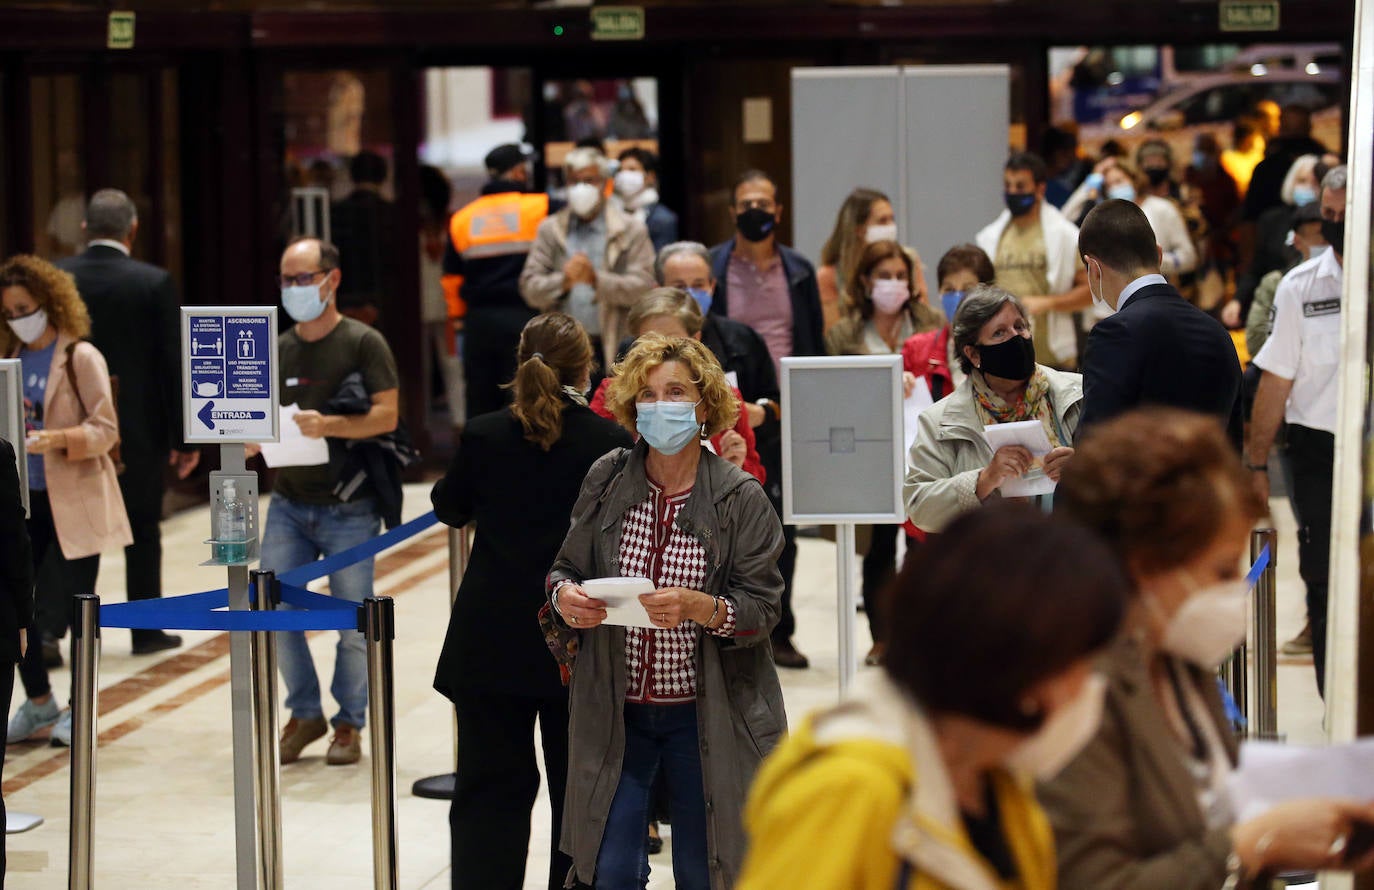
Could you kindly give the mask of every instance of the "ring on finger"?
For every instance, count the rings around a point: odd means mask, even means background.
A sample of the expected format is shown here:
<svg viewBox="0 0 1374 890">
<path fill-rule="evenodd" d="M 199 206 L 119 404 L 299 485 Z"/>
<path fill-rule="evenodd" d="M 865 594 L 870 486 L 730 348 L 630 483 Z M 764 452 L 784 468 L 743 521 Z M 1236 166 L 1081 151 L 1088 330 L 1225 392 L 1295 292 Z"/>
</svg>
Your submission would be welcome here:
<svg viewBox="0 0 1374 890">
<path fill-rule="evenodd" d="M 1335 838 L 1328 850 L 1328 855 L 1336 859 L 1341 858 L 1345 852 L 1348 844 L 1348 836 L 1344 832 Z"/>
</svg>

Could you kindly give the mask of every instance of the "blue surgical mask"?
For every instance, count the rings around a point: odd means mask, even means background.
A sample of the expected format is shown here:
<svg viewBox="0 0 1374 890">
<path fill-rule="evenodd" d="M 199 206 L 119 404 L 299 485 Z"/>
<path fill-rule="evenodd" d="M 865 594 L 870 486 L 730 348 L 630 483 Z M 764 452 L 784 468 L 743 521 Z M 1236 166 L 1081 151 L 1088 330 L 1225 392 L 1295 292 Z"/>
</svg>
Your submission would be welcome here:
<svg viewBox="0 0 1374 890">
<path fill-rule="evenodd" d="M 1314 202 L 1318 199 L 1318 193 L 1316 189 L 1310 186 L 1303 184 L 1293 186 L 1293 200 L 1294 206 L 1300 207 L 1305 206 Z"/>
<path fill-rule="evenodd" d="M 695 408 L 701 402 L 637 402 L 636 407 L 636 427 L 638 432 L 653 449 L 667 456 L 676 455 L 699 436 L 700 425 L 696 418 Z"/>
<path fill-rule="evenodd" d="M 294 321 L 301 323 L 313 321 L 322 314 L 327 303 L 322 297 L 320 285 L 295 285 L 282 288 L 281 297 L 283 305 L 287 313 Z"/>
<path fill-rule="evenodd" d="M 956 291 L 944 292 L 940 296 L 942 306 L 946 319 L 952 322 L 956 311 L 966 294 L 966 291 Z"/>
<path fill-rule="evenodd" d="M 711 289 L 707 288 L 692 288 L 690 287 L 685 289 L 696 301 L 699 305 L 703 315 L 709 312 L 713 299 L 713 293 Z"/>
<path fill-rule="evenodd" d="M 1192 164 L 1194 168 L 1202 169 L 1207 165 L 1208 155 L 1200 150 L 1194 150 L 1192 158 Z"/>
<path fill-rule="evenodd" d="M 1128 183 L 1123 183 L 1112 187 L 1107 191 L 1106 196 L 1109 199 L 1129 201 L 1134 201 L 1137 194 L 1134 186 Z"/>
</svg>

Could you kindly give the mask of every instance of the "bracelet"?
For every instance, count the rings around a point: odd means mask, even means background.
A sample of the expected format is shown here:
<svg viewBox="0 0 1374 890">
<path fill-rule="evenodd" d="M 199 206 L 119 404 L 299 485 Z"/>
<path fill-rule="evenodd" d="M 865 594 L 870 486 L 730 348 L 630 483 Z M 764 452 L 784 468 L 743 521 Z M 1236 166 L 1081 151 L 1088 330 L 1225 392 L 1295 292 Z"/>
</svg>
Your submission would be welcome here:
<svg viewBox="0 0 1374 890">
<path fill-rule="evenodd" d="M 1259 465 L 1247 463 L 1245 466 L 1247 470 L 1254 472 L 1261 472 L 1268 473 L 1268 464 L 1259 464 Z"/>
<path fill-rule="evenodd" d="M 720 608 L 721 598 L 717 596 L 713 596 L 713 610 L 711 615 L 705 625 L 708 630 L 714 629 L 712 625 L 716 618 Z"/>
<path fill-rule="evenodd" d="M 776 402 L 766 397 L 756 400 L 756 404 L 764 409 L 766 413 L 770 413 L 775 421 L 780 419 L 780 405 Z"/>
<path fill-rule="evenodd" d="M 566 581 L 562 581 L 553 591 L 550 598 L 551 605 L 555 612 L 561 617 L 562 613 L 558 603 L 558 598 L 562 588 L 571 582 Z"/>
</svg>

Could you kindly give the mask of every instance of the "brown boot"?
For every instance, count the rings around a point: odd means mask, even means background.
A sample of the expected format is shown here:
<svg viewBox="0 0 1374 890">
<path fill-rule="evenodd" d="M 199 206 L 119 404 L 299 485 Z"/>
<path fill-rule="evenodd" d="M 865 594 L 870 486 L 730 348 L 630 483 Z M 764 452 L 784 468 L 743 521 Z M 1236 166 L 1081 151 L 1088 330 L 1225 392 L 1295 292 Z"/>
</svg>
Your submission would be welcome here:
<svg viewBox="0 0 1374 890">
<path fill-rule="evenodd" d="M 345 765 L 357 763 L 361 757 L 361 740 L 358 728 L 346 723 L 341 722 L 335 726 L 335 734 L 330 744 L 326 757 L 326 763 L 330 765 Z"/>
<path fill-rule="evenodd" d="M 323 717 L 301 720 L 291 717 L 283 729 L 280 741 L 280 763 L 287 764 L 297 761 L 304 747 L 327 734 L 328 725 Z"/>
</svg>

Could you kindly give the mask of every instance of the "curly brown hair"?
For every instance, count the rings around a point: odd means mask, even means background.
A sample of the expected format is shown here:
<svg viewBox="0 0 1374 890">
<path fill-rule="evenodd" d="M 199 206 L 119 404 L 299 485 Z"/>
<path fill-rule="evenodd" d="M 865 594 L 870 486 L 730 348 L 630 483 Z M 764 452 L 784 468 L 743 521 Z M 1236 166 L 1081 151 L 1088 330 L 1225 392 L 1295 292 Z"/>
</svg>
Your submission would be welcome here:
<svg viewBox="0 0 1374 890">
<path fill-rule="evenodd" d="M 646 383 L 648 375 L 657 367 L 671 361 L 681 364 L 700 393 L 705 409 L 706 436 L 713 436 L 735 425 L 739 412 L 739 401 L 729 384 L 719 363 L 714 354 L 697 340 L 686 338 L 671 338 L 655 333 L 646 333 L 638 339 L 622 361 L 614 365 L 613 378 L 606 392 L 606 406 L 618 422 L 632 434 L 636 434 L 636 400 Z"/>
<path fill-rule="evenodd" d="M 1099 532 L 1130 569 L 1161 570 L 1185 564 L 1211 546 L 1229 518 L 1242 514 L 1252 522 L 1266 513 L 1237 454 L 1215 417 L 1176 409 L 1152 408 L 1133 411 L 1095 428 L 1078 445 L 1055 492 L 1055 509 Z"/>
<path fill-rule="evenodd" d="M 47 314 L 49 320 L 60 333 L 79 339 L 90 336 L 90 317 L 72 276 L 36 255 L 14 255 L 0 266 L 0 292 L 11 287 L 20 287 L 27 291 Z M 0 355 L 12 355 L 23 344 L 8 325 L 0 325 Z"/>
</svg>

